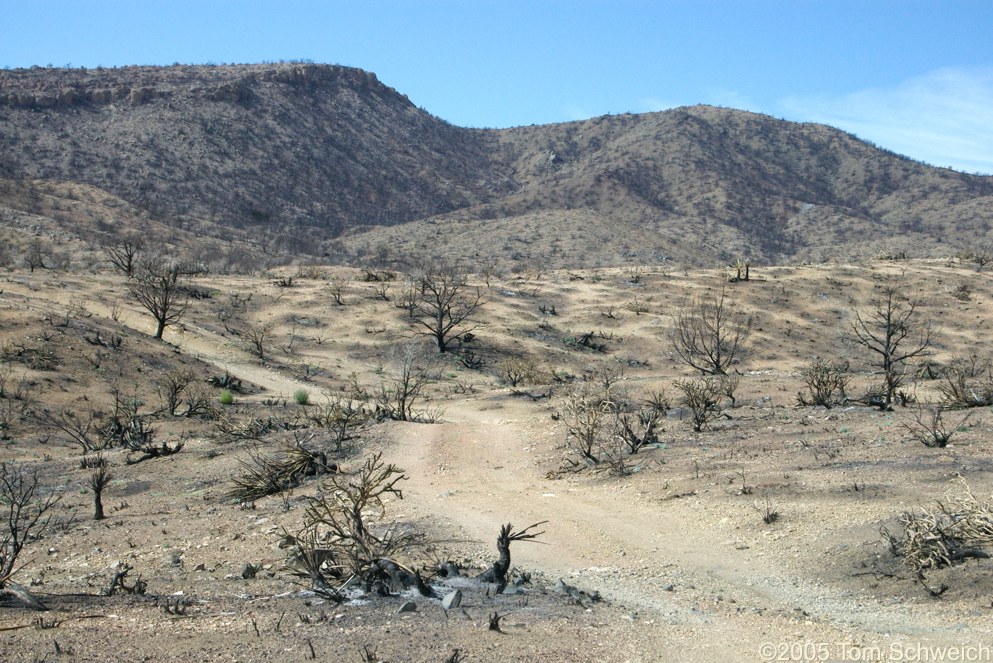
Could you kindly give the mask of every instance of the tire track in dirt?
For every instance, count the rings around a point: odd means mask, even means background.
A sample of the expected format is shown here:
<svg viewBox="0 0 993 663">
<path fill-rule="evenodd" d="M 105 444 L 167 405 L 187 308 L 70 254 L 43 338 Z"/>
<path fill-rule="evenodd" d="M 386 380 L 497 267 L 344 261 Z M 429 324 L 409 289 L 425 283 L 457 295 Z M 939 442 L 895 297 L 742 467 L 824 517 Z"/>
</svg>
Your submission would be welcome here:
<svg viewBox="0 0 993 663">
<path fill-rule="evenodd" d="M 509 521 L 520 527 L 546 519 L 544 541 L 549 545 L 521 544 L 513 546 L 515 564 L 561 577 L 584 588 L 597 589 L 622 604 L 662 615 L 668 622 L 698 625 L 706 630 L 707 637 L 740 647 L 741 628 L 734 628 L 734 614 L 704 606 L 703 598 L 721 593 L 734 597 L 738 605 L 787 615 L 802 605 L 816 625 L 877 638 L 884 634 L 941 635 L 948 631 L 927 626 L 908 608 L 858 601 L 790 574 L 770 557 L 742 550 L 731 553 L 727 538 L 687 510 L 646 503 L 587 479 L 553 481 L 542 476 L 528 445 L 531 427 L 546 424 L 528 423 L 528 410 L 501 402 L 502 393 L 450 405 L 447 424 L 396 426 L 397 440 L 387 455 L 407 471 L 408 506 L 428 517 L 441 517 L 490 548 L 501 524 Z M 288 394 L 306 385 L 269 367 L 261 366 L 230 339 L 187 321 L 183 327 L 167 330 L 167 338 L 185 352 L 267 390 L 269 395 Z M 44 311 L 44 302 L 65 304 L 72 293 L 57 291 L 58 297 L 42 297 L 16 284 L 9 289 Z M 86 303 L 92 313 L 110 319 L 111 307 L 92 301 Z M 149 333 L 143 319 L 125 326 L 139 334 Z M 495 418 L 490 406 L 500 402 L 502 418 Z M 764 624 L 775 629 L 774 619 L 762 617 Z M 665 591 L 668 584 L 676 584 L 678 592 Z"/>
<path fill-rule="evenodd" d="M 389 459 L 406 469 L 405 494 L 425 516 L 445 518 L 475 540 L 491 544 L 504 522 L 522 527 L 547 519 L 541 544 L 517 544 L 513 548 L 514 563 L 601 593 L 622 605 L 663 615 L 671 623 L 696 625 L 718 640 L 738 631 L 726 620 L 735 616 L 701 607 L 710 596 L 733 596 L 737 605 L 772 615 L 805 614 L 828 629 L 855 630 L 868 639 L 892 634 L 945 636 L 948 631 L 923 625 L 917 616 L 896 606 L 868 604 L 791 574 L 769 556 L 734 549 L 727 536 L 683 508 L 664 509 L 587 480 L 551 480 L 542 475 L 532 457 L 529 426 L 546 424 L 526 423 L 527 414 L 507 407 L 500 418 L 485 409 L 503 394 L 450 404 L 446 424 L 406 424 L 397 428 L 403 435 L 392 450 L 400 455 Z M 287 395 L 308 385 L 251 361 L 232 341 L 208 330 L 187 324 L 178 343 L 184 351 L 269 391 L 269 395 Z M 740 645 L 738 635 L 729 637 L 728 646 Z M 694 591 L 669 591 L 670 585 Z"/>
<path fill-rule="evenodd" d="M 883 605 L 847 595 L 793 574 L 771 556 L 733 548 L 725 534 L 712 528 L 703 518 L 694 518 L 691 507 L 667 508 L 635 499 L 590 480 L 550 480 L 541 475 L 529 452 L 527 425 L 511 419 L 497 419 L 479 409 L 480 402 L 464 402 L 448 412 L 449 423 L 431 425 L 411 424 L 398 427 L 396 443 L 387 451 L 388 459 L 404 468 L 409 479 L 403 486 L 409 509 L 450 522 L 474 539 L 490 543 L 505 522 L 521 527 L 547 519 L 541 540 L 548 545 L 518 544 L 512 548 L 514 564 L 597 591 L 621 604 L 659 614 L 674 624 L 707 624 L 712 637 L 725 638 L 724 631 L 742 610 L 773 617 L 802 615 L 823 629 L 858 633 L 874 639 L 894 634 L 942 637 L 947 631 L 925 625 L 905 607 Z M 735 609 L 700 609 L 707 599 L 718 595 L 734 599 Z"/>
<path fill-rule="evenodd" d="M 187 325 L 179 344 L 182 349 L 193 356 L 247 382 L 257 385 L 273 396 L 288 398 L 298 389 L 312 390 L 314 386 L 285 375 L 276 369 L 258 364 L 243 357 L 244 351 L 234 348 L 231 340 L 204 329 Z"/>
</svg>

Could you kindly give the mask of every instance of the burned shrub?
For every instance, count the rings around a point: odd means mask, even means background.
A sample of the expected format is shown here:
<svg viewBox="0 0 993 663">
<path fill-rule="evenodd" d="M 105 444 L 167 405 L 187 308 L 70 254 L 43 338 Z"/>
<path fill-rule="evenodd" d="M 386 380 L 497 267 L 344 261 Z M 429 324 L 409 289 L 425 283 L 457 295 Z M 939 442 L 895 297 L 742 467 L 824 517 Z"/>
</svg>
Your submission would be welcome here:
<svg viewBox="0 0 993 663">
<path fill-rule="evenodd" d="M 962 427 L 969 418 L 971 413 L 965 415 L 955 424 L 950 426 L 945 423 L 943 414 L 944 410 L 941 406 L 929 409 L 919 406 L 913 414 L 913 422 L 903 423 L 904 428 L 908 430 L 916 440 L 928 447 L 943 448 L 947 446 L 954 433 Z"/>
<path fill-rule="evenodd" d="M 369 593 L 379 583 L 387 593 L 392 586 L 410 586 L 416 583 L 416 576 L 395 560 L 423 543 L 422 536 L 386 519 L 384 498 L 391 495 L 402 500 L 402 492 L 398 485 L 405 477 L 401 468 L 384 462 L 380 453 L 368 459 L 357 472 L 332 474 L 325 481 L 316 495 L 307 497 L 302 527 L 295 534 L 285 533 L 284 540 L 294 548 L 292 565 L 309 578 L 315 591 L 331 599 L 340 600 L 349 584 L 359 584 Z"/>
<path fill-rule="evenodd" d="M 942 397 L 942 406 L 947 409 L 961 409 L 993 405 L 993 365 L 990 360 L 973 355 L 967 358 L 956 358 L 943 370 L 943 380 L 938 386 L 938 390 Z"/>
<path fill-rule="evenodd" d="M 801 374 L 807 386 L 807 393 L 801 392 L 797 395 L 798 404 L 802 406 L 823 406 L 827 408 L 843 404 L 847 401 L 846 390 L 849 381 L 848 366 L 847 362 L 839 363 L 832 363 L 821 359 L 817 359 L 803 368 Z"/>
<path fill-rule="evenodd" d="M 695 379 L 678 380 L 673 383 L 676 389 L 682 393 L 681 401 L 691 412 L 693 431 L 700 432 L 713 421 L 719 418 L 723 412 L 721 401 L 722 392 L 721 381 L 712 377 Z"/>
<path fill-rule="evenodd" d="M 723 288 L 719 293 L 708 299 L 700 298 L 686 302 L 677 310 L 670 334 L 670 342 L 677 357 L 689 366 L 706 375 L 726 375 L 731 365 L 745 357 L 750 350 L 751 320 L 726 296 L 726 292 Z"/>
<path fill-rule="evenodd" d="M 957 495 L 948 495 L 944 501 L 937 499 L 932 507 L 923 508 L 918 512 L 906 512 L 897 519 L 902 531 L 897 535 L 893 534 L 884 526 L 880 531 L 893 553 L 901 562 L 927 588 L 925 581 L 928 571 L 954 565 L 970 558 L 989 558 L 989 549 L 993 543 L 993 505 L 988 501 L 979 501 L 973 494 L 967 483 L 960 477 L 958 482 L 962 491 Z"/>
<path fill-rule="evenodd" d="M 285 445 L 277 454 L 266 454 L 257 447 L 250 450 L 247 459 L 241 461 L 242 472 L 232 480 L 234 487 L 228 492 L 228 496 L 239 502 L 250 502 L 264 497 L 289 491 L 298 486 L 308 477 L 320 476 L 337 470 L 337 464 L 329 463 L 325 452 L 308 450 L 301 439 Z"/>
<path fill-rule="evenodd" d="M 37 474 L 28 474 L 19 463 L 3 461 L 0 465 L 0 520 L 5 524 L 0 530 L 0 594 L 11 594 L 31 607 L 40 610 L 47 609 L 25 589 L 10 581 L 18 569 L 17 561 L 27 544 L 39 538 L 51 522 L 50 512 L 61 499 L 62 495 L 54 492 L 42 496 Z"/>
</svg>

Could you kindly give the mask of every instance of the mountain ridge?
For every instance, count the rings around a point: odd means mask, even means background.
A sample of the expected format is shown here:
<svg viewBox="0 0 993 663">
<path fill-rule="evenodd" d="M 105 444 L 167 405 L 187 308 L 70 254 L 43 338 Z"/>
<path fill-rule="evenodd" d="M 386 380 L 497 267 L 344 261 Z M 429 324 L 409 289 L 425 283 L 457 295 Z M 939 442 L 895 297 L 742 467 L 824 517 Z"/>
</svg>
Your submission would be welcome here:
<svg viewBox="0 0 993 663">
<path fill-rule="evenodd" d="M 612 115 L 572 122 L 501 129 L 460 128 L 433 116 L 367 71 L 334 65 L 279 63 L 248 65 L 146 67 L 88 70 L 38 69 L 0 71 L 0 177 L 17 182 L 47 181 L 74 182 L 102 189 L 164 223 L 215 237 L 240 237 L 265 252 L 302 253 L 348 263 L 401 252 L 427 258 L 452 245 L 500 261 L 537 261 L 560 266 L 588 264 L 591 253 L 607 251 L 606 264 L 673 260 L 704 264 L 742 256 L 766 262 L 854 257 L 868 250 L 936 254 L 988 241 L 993 220 L 993 178 L 929 166 L 879 148 L 827 125 L 787 122 L 756 113 L 706 106 L 689 106 L 656 113 Z M 496 248 L 521 237 L 520 227 L 539 222 L 552 238 L 528 251 Z M 636 245 L 625 250 L 611 231 L 627 233 Z M 505 235 L 485 236 L 494 226 L 506 227 Z M 15 207 L 22 212 L 38 212 L 21 200 Z"/>
</svg>

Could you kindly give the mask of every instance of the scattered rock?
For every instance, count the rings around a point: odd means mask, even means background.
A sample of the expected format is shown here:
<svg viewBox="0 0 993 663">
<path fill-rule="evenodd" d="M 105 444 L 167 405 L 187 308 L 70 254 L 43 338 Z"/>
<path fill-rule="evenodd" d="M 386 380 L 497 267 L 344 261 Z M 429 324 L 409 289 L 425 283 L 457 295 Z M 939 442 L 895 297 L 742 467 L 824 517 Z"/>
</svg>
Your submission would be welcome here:
<svg viewBox="0 0 993 663">
<path fill-rule="evenodd" d="M 568 584 L 560 578 L 557 583 L 552 587 L 552 591 L 562 594 L 566 596 L 579 605 L 585 605 L 584 601 L 591 603 L 597 603 L 603 600 L 598 590 L 590 593 Z"/>
<path fill-rule="evenodd" d="M 463 598 L 462 590 L 456 589 L 445 596 L 442 600 L 442 606 L 445 610 L 449 610 L 457 608 L 460 606 Z"/>
<path fill-rule="evenodd" d="M 253 564 L 247 561 L 242 568 L 241 573 L 241 577 L 244 579 L 250 579 L 254 578 L 260 569 L 260 566 Z"/>
<path fill-rule="evenodd" d="M 397 614 L 414 612 L 417 610 L 417 606 L 415 602 L 411 601 L 406 601 L 397 609 Z"/>
</svg>

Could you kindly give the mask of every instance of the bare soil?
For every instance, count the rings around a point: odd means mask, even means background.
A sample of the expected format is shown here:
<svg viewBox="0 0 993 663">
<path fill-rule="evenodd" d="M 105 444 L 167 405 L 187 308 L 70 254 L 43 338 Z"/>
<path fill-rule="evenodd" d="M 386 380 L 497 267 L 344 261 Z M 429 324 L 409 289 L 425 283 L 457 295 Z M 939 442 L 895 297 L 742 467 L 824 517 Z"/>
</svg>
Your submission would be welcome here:
<svg viewBox="0 0 993 663">
<path fill-rule="evenodd" d="M 627 477 L 597 468 L 576 472 L 563 469 L 572 453 L 560 416 L 565 394 L 588 369 L 623 371 L 622 387 L 635 397 L 691 374 L 672 355 L 664 338 L 675 306 L 686 296 L 727 286 L 720 271 L 609 270 L 493 276 L 472 347 L 484 363 L 479 370 L 425 352 L 424 363 L 438 374 L 424 405 L 444 411 L 440 423 L 385 422 L 367 425 L 338 460 L 349 469 L 377 451 L 404 469 L 403 499 L 387 503 L 387 517 L 426 534 L 433 544 L 404 562 L 419 567 L 450 559 L 476 574 L 496 558 L 495 539 L 504 522 L 520 528 L 545 520 L 539 540 L 512 544 L 513 566 L 532 578 L 504 595 L 470 578 L 432 580 L 440 597 L 457 587 L 466 592 L 461 608 L 445 611 L 439 599 L 407 594 L 328 603 L 286 567 L 281 535 L 299 526 L 303 497 L 319 489 L 317 478 L 290 492 L 239 506 L 226 494 L 254 442 L 224 440 L 213 421 L 156 416 L 160 436 L 189 436 L 182 453 L 128 465 L 121 450 L 106 451 L 116 477 L 104 496 L 108 519 L 95 522 L 79 449 L 26 415 L 12 420 L 0 456 L 38 473 L 47 489 L 64 491 L 54 526 L 26 548 L 18 579 L 51 609 L 43 614 L 28 610 L 9 597 L 0 600 L 0 660 L 64 660 L 232 661 L 329 659 L 333 660 L 445 661 L 457 650 L 469 661 L 645 661 L 920 660 L 924 646 L 989 661 L 992 636 L 989 560 L 977 559 L 928 574 L 929 586 L 948 588 L 935 599 L 890 554 L 879 528 L 895 529 L 896 517 L 959 490 L 961 476 L 981 499 L 993 493 L 993 412 L 976 409 L 945 449 L 926 448 L 906 431 L 913 407 L 884 412 L 856 403 L 830 409 L 797 406 L 801 367 L 816 356 L 852 362 L 852 395 L 876 381 L 869 359 L 842 336 L 854 307 L 866 305 L 880 284 L 893 283 L 921 299 L 921 318 L 937 321 L 933 361 L 987 351 L 982 340 L 993 316 L 991 278 L 955 262 L 900 262 L 754 269 L 752 281 L 728 286 L 737 304 L 753 315 L 755 349 L 735 367 L 741 378 L 736 406 L 708 430 L 695 434 L 680 407 L 669 413 L 661 443 L 627 458 Z M 348 284 L 344 307 L 330 304 L 326 271 L 304 273 L 290 289 L 273 285 L 275 274 L 199 279 L 205 298 L 194 300 L 181 326 L 168 329 L 163 343 L 150 340 L 151 318 L 132 304 L 118 275 L 9 272 L 0 285 L 0 344 L 53 351 L 53 366 L 31 365 L 8 352 L 9 384 L 22 383 L 31 408 L 109 408 L 110 386 L 134 390 L 152 411 L 159 403 L 156 387 L 164 373 L 183 365 L 203 376 L 231 373 L 249 386 L 220 415 L 234 421 L 270 415 L 291 422 L 351 381 L 374 387 L 389 371 L 389 348 L 414 339 L 402 312 L 357 271 L 333 271 Z M 274 322 L 271 356 L 259 361 L 217 316 L 234 294 L 253 296 L 236 324 Z M 532 357 L 549 378 L 513 389 L 499 378 L 499 363 L 510 355 Z M 127 562 L 148 583 L 145 595 L 102 595 L 115 569 Z M 607 346 L 601 354 L 562 341 L 593 330 Z M 907 385 L 920 402 L 937 400 L 936 381 L 921 379 Z M 95 330 L 125 338 L 117 350 L 89 344 Z M 257 443 L 266 451 L 293 437 L 278 430 Z M 297 405 L 291 394 L 308 389 L 313 404 Z M 492 613 L 502 614 L 501 633 L 487 628 Z M 254 578 L 242 578 L 246 562 L 260 567 Z M 397 612 L 406 600 L 417 604 L 414 612 Z"/>
</svg>

